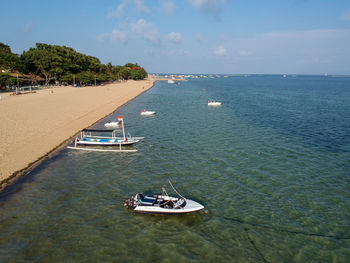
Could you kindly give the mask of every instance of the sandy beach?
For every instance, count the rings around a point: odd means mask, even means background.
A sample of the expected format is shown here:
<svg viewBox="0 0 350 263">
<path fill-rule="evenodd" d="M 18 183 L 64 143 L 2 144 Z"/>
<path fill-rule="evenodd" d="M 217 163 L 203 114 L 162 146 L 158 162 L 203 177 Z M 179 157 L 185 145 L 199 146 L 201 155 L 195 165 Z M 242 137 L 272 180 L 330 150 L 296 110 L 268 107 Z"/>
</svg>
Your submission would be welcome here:
<svg viewBox="0 0 350 263">
<path fill-rule="evenodd" d="M 64 143 L 70 138 L 83 129 L 90 126 L 102 118 L 116 110 L 119 107 L 153 86 L 155 80 L 147 79 L 149 80 L 120 82 L 96 87 L 85 87 L 75 88 L 71 86 L 51 88 L 40 90 L 35 93 L 20 95 L 1 94 L 0 107 L 0 158 L 1 162 L 0 169 L 0 189 L 8 183 L 9 179 L 21 174 L 34 163 L 41 160 L 49 153 Z"/>
</svg>

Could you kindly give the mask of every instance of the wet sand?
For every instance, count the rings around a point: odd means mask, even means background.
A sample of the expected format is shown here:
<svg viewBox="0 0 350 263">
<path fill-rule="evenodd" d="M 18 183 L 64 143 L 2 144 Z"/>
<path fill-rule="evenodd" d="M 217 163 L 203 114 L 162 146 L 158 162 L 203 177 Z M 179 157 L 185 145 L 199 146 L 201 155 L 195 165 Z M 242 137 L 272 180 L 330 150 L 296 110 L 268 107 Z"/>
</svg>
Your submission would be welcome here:
<svg viewBox="0 0 350 263">
<path fill-rule="evenodd" d="M 140 94 L 152 87 L 154 83 L 154 79 L 147 79 L 149 80 L 120 82 L 103 86 L 74 88 L 73 86 L 51 88 L 40 90 L 34 93 L 19 95 L 1 94 L 0 107 L 0 189 L 8 184 L 10 180 L 17 176 L 22 174 L 35 163 L 45 158 L 45 156 L 63 144 L 69 139 L 81 130 L 90 126 Z"/>
</svg>

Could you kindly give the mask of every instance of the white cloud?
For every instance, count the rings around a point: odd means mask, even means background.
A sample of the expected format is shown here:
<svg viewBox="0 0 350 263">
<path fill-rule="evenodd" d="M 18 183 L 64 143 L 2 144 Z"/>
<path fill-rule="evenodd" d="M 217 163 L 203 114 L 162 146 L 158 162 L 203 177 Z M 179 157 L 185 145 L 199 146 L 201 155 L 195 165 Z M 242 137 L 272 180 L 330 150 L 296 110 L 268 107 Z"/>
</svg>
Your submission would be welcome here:
<svg viewBox="0 0 350 263">
<path fill-rule="evenodd" d="M 110 12 L 109 15 L 111 17 L 121 18 L 124 17 L 124 11 L 127 5 L 127 1 L 123 1 L 123 2 L 119 4 L 117 8 L 114 12 Z"/>
<path fill-rule="evenodd" d="M 211 5 L 215 4 L 221 1 L 213 0 L 189 0 L 190 3 L 194 6 L 198 8 L 201 8 L 207 5 Z"/>
<path fill-rule="evenodd" d="M 349 30 L 343 30 L 323 29 L 316 29 L 312 30 L 308 30 L 291 32 L 275 32 L 263 34 L 258 37 L 260 37 L 273 40 L 271 39 L 286 40 L 291 41 L 295 43 L 297 42 L 302 43 L 301 41 L 316 41 L 333 40 L 331 39 L 337 38 L 341 36 L 341 34 L 345 34 L 349 32 Z"/>
<path fill-rule="evenodd" d="M 342 15 L 342 19 L 346 21 L 350 22 L 350 9 L 346 10 Z"/>
<path fill-rule="evenodd" d="M 123 0 L 118 6 L 116 10 L 108 14 L 109 17 L 114 17 L 120 19 L 125 17 L 127 12 L 126 9 L 129 8 L 135 9 L 139 14 L 148 14 L 151 12 L 150 11 L 144 3 L 144 1 L 142 0 Z"/>
<path fill-rule="evenodd" d="M 188 0 L 189 3 L 198 10 L 203 12 L 209 15 L 214 17 L 215 19 L 219 20 L 220 18 L 221 9 L 220 5 L 223 4 L 225 4 L 229 1 L 227 0 Z"/>
<path fill-rule="evenodd" d="M 113 29 L 111 33 L 105 33 L 101 34 L 96 38 L 100 41 L 104 41 L 108 40 L 113 41 L 117 41 L 122 43 L 126 43 L 127 41 L 127 33 L 119 30 L 117 29 Z"/>
<path fill-rule="evenodd" d="M 137 10 L 140 14 L 149 14 L 150 12 L 150 11 L 145 5 L 143 0 L 134 0 L 134 3 Z"/>
<path fill-rule="evenodd" d="M 337 30 L 327 29 L 319 29 L 317 30 L 311 30 L 287 32 L 274 32 L 262 34 L 247 38 L 239 38 L 231 39 L 228 44 L 237 51 L 237 55 L 232 57 L 232 61 L 235 61 L 240 64 L 242 70 L 247 72 L 274 73 L 281 73 L 285 72 L 296 73 L 308 73 L 317 74 L 332 70 L 340 74 L 344 73 L 349 74 L 350 48 L 350 29 Z"/>
<path fill-rule="evenodd" d="M 190 54 L 190 52 L 185 49 L 180 49 L 176 51 L 176 55 L 181 56 L 189 56 Z"/>
<path fill-rule="evenodd" d="M 202 43 L 205 42 L 206 39 L 200 34 L 197 34 L 196 33 L 195 38 L 197 41 Z"/>
<path fill-rule="evenodd" d="M 162 7 L 164 12 L 169 15 L 172 15 L 174 13 L 175 9 L 175 3 L 174 5 L 173 1 L 166 1 L 165 3 L 164 1 Z"/>
<path fill-rule="evenodd" d="M 226 47 L 225 49 L 222 45 L 219 45 L 215 51 L 214 50 L 215 55 L 220 56 L 225 56 L 227 53 Z"/>
<path fill-rule="evenodd" d="M 34 24 L 30 21 L 24 25 L 24 30 L 25 32 L 29 32 L 34 28 Z"/>
<path fill-rule="evenodd" d="M 132 32 L 146 40 L 150 41 L 155 44 L 159 44 L 160 42 L 159 35 L 158 31 L 155 26 L 150 23 L 148 23 L 143 19 L 139 19 L 136 23 L 131 25 Z"/>
<path fill-rule="evenodd" d="M 170 41 L 178 43 L 179 42 L 181 42 L 182 38 L 182 37 L 181 33 L 177 32 L 172 32 L 168 34 L 167 37 Z"/>
<path fill-rule="evenodd" d="M 245 57 L 253 55 L 252 54 L 252 52 L 244 50 L 242 50 L 238 52 L 240 56 Z"/>
<path fill-rule="evenodd" d="M 146 54 L 153 57 L 154 56 L 158 53 L 152 48 L 146 48 L 145 50 L 145 54 Z"/>
<path fill-rule="evenodd" d="M 114 29 L 116 30 L 113 30 L 110 36 L 111 40 L 116 40 L 122 43 L 126 43 L 127 41 L 127 34 L 125 32 L 121 31 Z"/>
<path fill-rule="evenodd" d="M 174 49 L 168 50 L 166 54 L 164 55 L 166 56 L 175 57 L 173 58 L 182 57 L 188 57 L 192 54 L 186 49 L 182 48 L 178 49 Z"/>
</svg>

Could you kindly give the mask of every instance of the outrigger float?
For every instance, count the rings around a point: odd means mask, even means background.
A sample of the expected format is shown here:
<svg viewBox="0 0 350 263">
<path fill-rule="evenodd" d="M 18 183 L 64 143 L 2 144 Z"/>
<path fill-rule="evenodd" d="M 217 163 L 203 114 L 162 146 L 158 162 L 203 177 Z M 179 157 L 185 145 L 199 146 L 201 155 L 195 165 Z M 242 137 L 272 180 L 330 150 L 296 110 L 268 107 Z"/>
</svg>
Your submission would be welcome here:
<svg viewBox="0 0 350 263">
<path fill-rule="evenodd" d="M 75 138 L 74 142 L 74 146 L 69 146 L 66 148 L 72 149 L 89 151 L 110 152 L 137 152 L 137 149 L 122 149 L 122 146 L 132 145 L 138 142 L 145 137 L 136 137 L 126 136 L 125 133 L 123 117 L 119 115 L 118 120 L 122 130 L 122 137 L 117 137 L 117 130 L 112 130 L 90 129 L 82 129 L 80 137 Z M 82 145 L 87 146 L 119 146 L 119 149 L 102 149 L 98 148 L 78 147 Z M 110 132 L 111 136 L 103 136 L 99 134 L 105 134 Z"/>
<path fill-rule="evenodd" d="M 196 212 L 204 209 L 204 206 L 192 200 L 187 199 L 177 192 L 169 180 L 168 182 L 178 197 L 170 197 L 163 186 L 161 195 L 151 194 L 153 195 L 143 195 L 142 193 L 138 193 L 128 199 L 124 202 L 124 206 L 129 208 L 133 208 L 135 212 L 141 213 L 158 214 L 180 214 Z"/>
</svg>

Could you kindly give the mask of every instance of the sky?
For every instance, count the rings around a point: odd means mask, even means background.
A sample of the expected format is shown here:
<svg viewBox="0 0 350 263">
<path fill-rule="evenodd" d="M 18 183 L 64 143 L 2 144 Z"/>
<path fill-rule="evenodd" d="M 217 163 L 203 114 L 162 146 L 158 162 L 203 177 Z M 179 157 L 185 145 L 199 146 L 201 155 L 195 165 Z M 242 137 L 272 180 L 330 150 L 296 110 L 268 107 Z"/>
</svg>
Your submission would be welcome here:
<svg viewBox="0 0 350 263">
<path fill-rule="evenodd" d="M 123 65 L 129 62 L 140 64 L 150 73 L 219 74 L 323 74 L 350 75 L 350 0 L 49 0 L 1 0 L 1 11 L 0 42 L 9 45 L 14 53 L 20 54 L 39 43 L 68 46 L 81 53 L 99 58 L 103 64 L 110 62 L 114 65 Z"/>
</svg>

